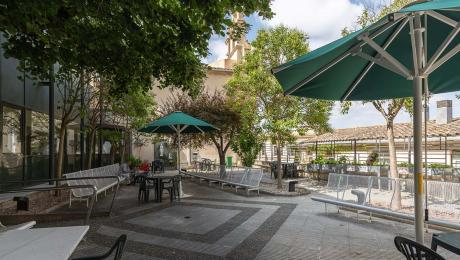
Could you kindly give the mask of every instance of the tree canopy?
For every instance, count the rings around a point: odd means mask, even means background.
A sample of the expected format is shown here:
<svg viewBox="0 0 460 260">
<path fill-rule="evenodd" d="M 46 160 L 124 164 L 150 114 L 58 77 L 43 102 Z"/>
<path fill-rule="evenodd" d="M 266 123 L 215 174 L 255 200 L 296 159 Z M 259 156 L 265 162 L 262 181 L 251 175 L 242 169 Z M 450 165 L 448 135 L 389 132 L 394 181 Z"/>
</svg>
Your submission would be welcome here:
<svg viewBox="0 0 460 260">
<path fill-rule="evenodd" d="M 245 104 L 244 107 L 252 107 L 252 109 L 245 109 L 244 115 L 251 118 L 250 122 L 257 127 L 261 127 L 265 136 L 277 145 L 279 164 L 281 161 L 280 149 L 288 142 L 295 141 L 295 133 L 303 133 L 309 130 L 321 133 L 330 129 L 328 121 L 333 102 L 316 100 L 292 96 L 285 96 L 281 86 L 270 72 L 270 69 L 302 55 L 308 52 L 308 38 L 306 34 L 296 29 L 291 29 L 284 26 L 279 26 L 274 28 L 260 30 L 256 38 L 252 43 L 253 49 L 246 56 L 244 62 L 236 67 L 233 78 L 229 82 L 226 88 L 229 96 L 235 99 L 236 103 Z M 279 177 L 279 187 L 282 181 Z"/>
<path fill-rule="evenodd" d="M 7 57 L 13 57 L 23 61 L 22 65 L 24 69 L 41 78 L 49 78 L 49 68 L 56 63 L 65 68 L 97 73 L 107 81 L 113 81 L 111 90 L 116 93 L 125 92 L 131 88 L 148 89 L 155 80 L 161 87 L 174 86 L 195 94 L 200 88 L 205 70 L 199 59 L 208 54 L 208 41 L 213 33 L 224 35 L 227 26 L 233 26 L 230 15 L 233 12 L 241 12 L 247 15 L 257 12 L 264 18 L 270 18 L 272 14 L 268 0 L 242 0 L 206 1 L 180 0 L 158 1 L 154 0 L 138 1 L 115 0 L 111 1 L 65 1 L 1 0 L 0 5 L 0 29 L 5 40 L 2 45 Z M 241 32 L 245 28 L 238 28 L 232 32 Z"/>
<path fill-rule="evenodd" d="M 239 113 L 229 104 L 229 98 L 219 91 L 215 91 L 214 93 L 204 92 L 202 93 L 194 99 L 186 94 L 181 94 L 170 98 L 162 107 L 162 114 L 168 114 L 177 111 L 182 111 L 207 122 L 220 129 L 202 134 L 184 134 L 182 140 L 186 144 L 191 144 L 196 147 L 200 147 L 204 144 L 212 144 L 216 147 L 219 157 L 219 161 L 220 165 L 225 165 L 225 157 L 226 153 L 230 147 L 233 139 L 239 130 L 241 121 Z"/>
</svg>

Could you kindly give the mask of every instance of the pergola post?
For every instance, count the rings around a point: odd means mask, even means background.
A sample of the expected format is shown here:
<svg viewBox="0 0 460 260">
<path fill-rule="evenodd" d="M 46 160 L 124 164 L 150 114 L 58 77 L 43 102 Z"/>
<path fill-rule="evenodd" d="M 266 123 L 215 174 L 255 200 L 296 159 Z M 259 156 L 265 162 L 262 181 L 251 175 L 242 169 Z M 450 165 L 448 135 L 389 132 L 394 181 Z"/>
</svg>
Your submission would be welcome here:
<svg viewBox="0 0 460 260">
<path fill-rule="evenodd" d="M 318 157 L 318 141 L 316 141 L 315 144 L 315 159 L 319 158 Z"/>
<path fill-rule="evenodd" d="M 357 162 L 357 153 L 356 148 L 357 150 L 356 145 L 357 147 L 356 140 L 355 138 L 353 141 L 353 146 L 354 160 L 354 164 L 358 163 Z"/>
<path fill-rule="evenodd" d="M 447 136 L 445 136 L 444 139 L 444 150 L 445 160 L 445 164 L 448 165 L 447 154 L 448 147 Z"/>
</svg>

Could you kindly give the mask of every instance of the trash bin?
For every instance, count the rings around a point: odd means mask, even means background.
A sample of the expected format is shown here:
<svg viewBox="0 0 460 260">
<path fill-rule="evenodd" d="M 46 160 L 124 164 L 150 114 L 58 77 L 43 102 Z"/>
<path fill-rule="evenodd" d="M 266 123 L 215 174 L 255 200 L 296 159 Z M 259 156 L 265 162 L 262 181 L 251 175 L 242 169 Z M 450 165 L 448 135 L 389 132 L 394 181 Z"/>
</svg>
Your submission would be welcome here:
<svg viewBox="0 0 460 260">
<path fill-rule="evenodd" d="M 228 167 L 232 167 L 232 156 L 227 156 L 226 165 Z"/>
<path fill-rule="evenodd" d="M 295 192 L 295 185 L 299 182 L 297 181 L 290 181 L 289 184 L 288 191 L 291 192 Z"/>
<path fill-rule="evenodd" d="M 17 210 L 23 210 L 28 211 L 29 209 L 29 198 L 27 197 L 21 197 L 17 196 L 19 197 L 14 197 L 13 200 L 17 202 Z"/>
</svg>

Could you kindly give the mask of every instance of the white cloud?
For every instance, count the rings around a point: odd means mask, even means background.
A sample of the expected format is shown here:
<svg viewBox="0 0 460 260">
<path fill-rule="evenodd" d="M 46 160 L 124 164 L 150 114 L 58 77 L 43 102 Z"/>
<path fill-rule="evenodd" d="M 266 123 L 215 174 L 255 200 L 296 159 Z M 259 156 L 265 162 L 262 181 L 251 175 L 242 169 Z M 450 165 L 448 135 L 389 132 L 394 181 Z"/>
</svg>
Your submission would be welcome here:
<svg viewBox="0 0 460 260">
<path fill-rule="evenodd" d="M 310 38 L 310 44 L 312 49 L 317 48 L 334 40 L 340 38 L 340 32 L 346 26 L 351 27 L 363 10 L 363 5 L 350 2 L 350 0 L 275 0 L 272 4 L 272 9 L 276 15 L 270 20 L 265 22 L 272 26 L 281 24 L 300 29 L 308 34 Z"/>
<path fill-rule="evenodd" d="M 207 64 L 219 60 L 224 59 L 226 58 L 227 48 L 224 37 L 217 36 L 213 36 L 210 40 L 208 46 L 210 54 L 205 58 L 201 61 Z"/>
</svg>

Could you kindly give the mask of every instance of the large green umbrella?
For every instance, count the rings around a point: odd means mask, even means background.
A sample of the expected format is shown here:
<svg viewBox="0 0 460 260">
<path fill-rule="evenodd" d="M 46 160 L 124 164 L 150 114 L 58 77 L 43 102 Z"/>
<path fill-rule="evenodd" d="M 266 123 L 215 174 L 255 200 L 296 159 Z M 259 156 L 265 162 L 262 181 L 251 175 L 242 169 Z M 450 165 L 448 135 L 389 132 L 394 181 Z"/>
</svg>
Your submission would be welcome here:
<svg viewBox="0 0 460 260">
<path fill-rule="evenodd" d="M 176 111 L 152 122 L 138 130 L 139 132 L 154 133 L 177 134 L 178 140 L 177 167 L 180 173 L 180 154 L 181 146 L 180 142 L 181 138 L 181 134 L 186 133 L 203 133 L 219 129 L 206 122 L 179 111 Z"/>
<path fill-rule="evenodd" d="M 460 37 L 456 37 L 460 31 L 460 0 L 435 0 L 431 1 L 417 1 L 395 13 L 389 15 L 371 25 L 271 70 L 284 89 L 286 94 L 313 98 L 333 100 L 374 100 L 407 97 L 414 97 L 414 146 L 415 220 L 416 240 L 423 243 L 423 190 L 422 157 L 422 92 L 441 93 L 460 90 L 460 56 L 456 55 L 460 50 Z"/>
</svg>

